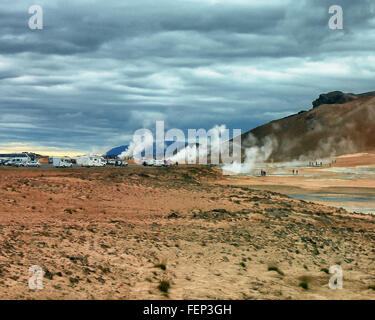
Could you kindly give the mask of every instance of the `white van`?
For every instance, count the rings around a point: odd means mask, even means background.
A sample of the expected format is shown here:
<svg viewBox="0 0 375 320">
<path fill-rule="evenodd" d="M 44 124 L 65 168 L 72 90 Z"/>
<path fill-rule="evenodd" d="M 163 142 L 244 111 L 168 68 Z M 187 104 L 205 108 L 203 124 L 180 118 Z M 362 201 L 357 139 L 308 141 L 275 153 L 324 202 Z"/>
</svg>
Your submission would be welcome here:
<svg viewBox="0 0 375 320">
<path fill-rule="evenodd" d="M 103 157 L 97 156 L 92 156 L 87 155 L 83 156 L 80 156 L 76 158 L 77 162 L 77 164 L 83 167 L 102 167 L 106 165 L 106 161 Z"/>
<path fill-rule="evenodd" d="M 25 165 L 27 167 L 38 167 L 38 168 L 40 167 L 40 163 L 39 160 L 30 160 L 32 161 L 28 161 Z"/>
<path fill-rule="evenodd" d="M 121 166 L 128 166 L 128 163 L 124 160 L 119 159 L 115 161 L 115 165 L 116 167 Z"/>
<path fill-rule="evenodd" d="M 17 158 L 14 158 L 10 160 L 10 164 L 9 165 L 17 167 L 22 167 L 26 166 L 26 162 L 27 163 L 29 159 L 25 157 L 21 157 Z"/>
<path fill-rule="evenodd" d="M 156 160 L 153 159 L 143 159 L 142 161 L 142 165 L 145 166 L 152 166 L 154 165 L 154 161 Z"/>
<path fill-rule="evenodd" d="M 154 160 L 153 166 L 157 167 L 161 167 L 164 166 L 164 160 Z"/>
<path fill-rule="evenodd" d="M 70 159 L 68 158 L 57 157 L 53 157 L 52 159 L 52 163 L 54 167 L 59 168 L 65 168 L 72 167 L 72 163 Z"/>
</svg>

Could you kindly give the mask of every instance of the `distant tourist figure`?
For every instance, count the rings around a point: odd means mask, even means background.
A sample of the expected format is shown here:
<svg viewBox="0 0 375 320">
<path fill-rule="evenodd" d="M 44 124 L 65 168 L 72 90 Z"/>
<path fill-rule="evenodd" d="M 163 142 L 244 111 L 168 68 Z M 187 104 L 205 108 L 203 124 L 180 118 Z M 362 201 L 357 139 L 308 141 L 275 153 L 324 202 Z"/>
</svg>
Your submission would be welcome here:
<svg viewBox="0 0 375 320">
<path fill-rule="evenodd" d="M 295 173 L 295 170 L 293 168 L 292 172 L 294 176 Z"/>
<path fill-rule="evenodd" d="M 298 175 L 298 170 L 296 170 L 296 174 Z"/>
</svg>

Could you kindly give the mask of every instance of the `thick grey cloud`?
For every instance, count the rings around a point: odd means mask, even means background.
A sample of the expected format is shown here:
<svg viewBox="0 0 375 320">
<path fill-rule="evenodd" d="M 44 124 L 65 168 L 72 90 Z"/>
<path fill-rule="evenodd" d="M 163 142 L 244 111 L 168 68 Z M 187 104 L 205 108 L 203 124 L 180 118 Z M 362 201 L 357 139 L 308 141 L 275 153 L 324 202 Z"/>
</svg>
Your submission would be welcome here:
<svg viewBox="0 0 375 320">
<path fill-rule="evenodd" d="M 375 6 L 373 1 L 327 0 L 304 1 L 186 0 L 91 1 L 87 0 L 37 1 L 44 11 L 44 29 L 31 31 L 28 27 L 30 1 L 6 1 L 0 3 L 0 147 L 17 143 L 27 143 L 64 149 L 101 150 L 128 142 L 135 130 L 142 127 L 152 128 L 156 120 L 165 120 L 168 128 L 210 128 L 217 124 L 225 124 L 230 128 L 240 128 L 245 131 L 263 123 L 308 108 L 319 93 L 334 90 L 357 92 L 375 90 L 373 83 L 375 72 Z M 344 29 L 332 31 L 328 27 L 328 8 L 336 3 L 344 8 Z"/>
</svg>

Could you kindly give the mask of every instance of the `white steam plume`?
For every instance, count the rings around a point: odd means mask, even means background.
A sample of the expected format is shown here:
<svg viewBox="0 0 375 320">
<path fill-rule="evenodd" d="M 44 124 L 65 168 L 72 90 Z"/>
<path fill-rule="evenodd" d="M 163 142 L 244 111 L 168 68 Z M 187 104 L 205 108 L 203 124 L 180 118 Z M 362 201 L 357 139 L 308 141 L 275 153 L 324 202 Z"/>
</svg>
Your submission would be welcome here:
<svg viewBox="0 0 375 320">
<path fill-rule="evenodd" d="M 143 141 L 137 141 L 133 137 L 133 139 L 129 145 L 128 149 L 123 152 L 119 155 L 119 158 L 123 159 L 127 157 L 139 157 L 141 153 L 142 152 L 148 148 L 153 148 L 153 139 L 152 135 L 145 135 Z"/>
<path fill-rule="evenodd" d="M 198 156 L 205 159 L 214 153 L 219 154 L 220 150 L 220 146 L 222 142 L 222 138 L 224 134 L 227 129 L 225 125 L 216 125 L 208 131 L 206 135 L 210 137 L 210 139 L 204 138 L 197 141 L 189 141 L 189 145 L 182 149 L 176 154 L 167 159 L 173 162 L 188 163 L 196 163 Z M 229 141 L 229 135 L 228 138 Z"/>
<path fill-rule="evenodd" d="M 263 139 L 263 144 L 261 147 L 257 146 L 250 147 L 245 149 L 245 158 L 243 163 L 235 162 L 231 164 L 224 165 L 222 168 L 224 174 L 234 174 L 249 173 L 256 168 L 256 165 L 262 163 L 266 162 L 269 158 L 277 144 L 277 140 L 273 137 L 268 136 Z M 250 136 L 250 140 L 254 145 L 256 141 L 255 136 Z"/>
</svg>

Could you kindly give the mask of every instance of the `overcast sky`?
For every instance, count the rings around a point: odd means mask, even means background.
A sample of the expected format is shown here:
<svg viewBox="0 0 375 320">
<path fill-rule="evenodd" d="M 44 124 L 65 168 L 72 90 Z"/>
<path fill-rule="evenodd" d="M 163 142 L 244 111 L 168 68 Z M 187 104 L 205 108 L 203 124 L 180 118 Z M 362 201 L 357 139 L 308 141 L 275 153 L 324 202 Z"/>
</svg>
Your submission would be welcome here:
<svg viewBox="0 0 375 320">
<path fill-rule="evenodd" d="M 358 93 L 375 90 L 375 4 L 373 0 L 346 1 L 332 0 L 291 1 L 285 0 L 115 0 L 98 1 L 90 0 L 0 0 L 0 152 L 11 149 L 29 151 L 78 151 L 101 152 L 111 147 L 127 144 L 137 128 L 154 128 L 156 120 L 165 120 L 167 128 L 209 128 L 224 124 L 229 128 L 248 130 L 269 121 L 311 108 L 311 103 L 320 93 L 336 90 Z M 44 30 L 30 30 L 28 8 L 36 3 L 44 9 Z M 341 5 L 344 11 L 344 30 L 329 30 L 329 8 L 333 4 Z"/>
</svg>

